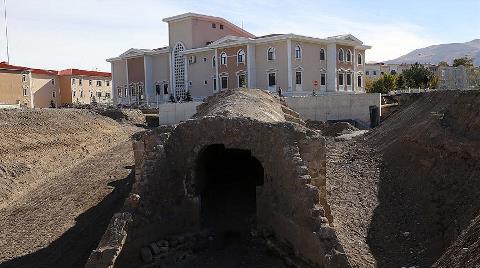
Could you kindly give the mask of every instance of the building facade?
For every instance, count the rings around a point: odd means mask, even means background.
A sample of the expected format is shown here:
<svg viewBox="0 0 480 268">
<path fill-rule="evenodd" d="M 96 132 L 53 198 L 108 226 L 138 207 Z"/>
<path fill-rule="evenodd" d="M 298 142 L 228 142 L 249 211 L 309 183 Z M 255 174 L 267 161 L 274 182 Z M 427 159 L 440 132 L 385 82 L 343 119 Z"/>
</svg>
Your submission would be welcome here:
<svg viewBox="0 0 480 268">
<path fill-rule="evenodd" d="M 325 38 L 317 38 L 292 34 L 275 34 L 257 37 L 222 18 L 191 13 L 187 13 L 164 19 L 169 28 L 169 46 L 157 49 L 131 49 L 117 57 L 106 60 L 111 63 L 114 101 L 119 104 L 151 104 L 167 102 L 171 99 L 182 100 L 190 96 L 194 99 L 202 99 L 225 89 L 244 87 L 265 89 L 274 92 L 281 91 L 283 95 L 296 95 L 338 93 L 347 93 L 364 92 L 365 58 L 365 50 L 370 48 L 352 35 L 344 35 Z"/>
<path fill-rule="evenodd" d="M 76 103 L 87 104 L 94 102 L 107 104 L 112 103 L 112 97 L 111 74 L 109 73 L 71 69 L 60 71 L 37 69 L 12 65 L 2 62 L 0 65 L 0 104 L 19 105 L 22 107 L 39 108 L 57 107 L 66 104 Z"/>
<path fill-rule="evenodd" d="M 112 100 L 111 93 L 112 95 L 111 75 L 110 73 L 102 72 L 90 71 L 75 69 L 67 69 L 59 72 L 61 91 L 61 104 L 90 104 L 94 103 L 107 104 L 111 104 Z"/>
</svg>

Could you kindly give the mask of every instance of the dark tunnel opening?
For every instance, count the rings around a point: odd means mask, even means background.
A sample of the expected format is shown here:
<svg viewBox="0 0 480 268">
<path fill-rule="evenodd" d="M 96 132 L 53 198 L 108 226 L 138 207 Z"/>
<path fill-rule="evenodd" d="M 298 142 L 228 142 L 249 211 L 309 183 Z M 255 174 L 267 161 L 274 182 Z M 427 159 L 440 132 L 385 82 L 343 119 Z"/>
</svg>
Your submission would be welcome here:
<svg viewBox="0 0 480 268">
<path fill-rule="evenodd" d="M 264 175 L 264 171 L 262 165 L 256 158 L 251 155 L 251 151 L 238 149 L 230 149 L 221 144 L 216 144 L 205 147 L 200 154 L 197 161 L 197 183 L 201 200 L 201 223 L 203 228 L 213 231 L 221 235 L 227 236 L 231 235 L 236 236 L 248 233 L 255 224 L 256 208 L 256 187 L 263 185 Z"/>
</svg>

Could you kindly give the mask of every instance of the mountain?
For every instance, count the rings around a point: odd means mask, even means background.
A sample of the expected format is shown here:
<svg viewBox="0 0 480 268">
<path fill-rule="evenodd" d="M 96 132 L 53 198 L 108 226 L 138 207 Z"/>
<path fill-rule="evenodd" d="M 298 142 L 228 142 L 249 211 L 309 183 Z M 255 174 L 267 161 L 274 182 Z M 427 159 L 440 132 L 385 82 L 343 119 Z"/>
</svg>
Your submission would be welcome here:
<svg viewBox="0 0 480 268">
<path fill-rule="evenodd" d="M 474 62 L 476 66 L 480 66 L 480 39 L 476 39 L 469 42 L 463 43 L 459 43 L 443 44 L 431 46 L 425 48 L 417 49 L 405 55 L 393 60 L 387 61 L 385 63 L 416 63 L 414 62 L 437 64 L 442 61 L 446 61 L 451 64 L 453 61 L 453 59 L 462 57 L 467 56 L 474 58 Z"/>
</svg>

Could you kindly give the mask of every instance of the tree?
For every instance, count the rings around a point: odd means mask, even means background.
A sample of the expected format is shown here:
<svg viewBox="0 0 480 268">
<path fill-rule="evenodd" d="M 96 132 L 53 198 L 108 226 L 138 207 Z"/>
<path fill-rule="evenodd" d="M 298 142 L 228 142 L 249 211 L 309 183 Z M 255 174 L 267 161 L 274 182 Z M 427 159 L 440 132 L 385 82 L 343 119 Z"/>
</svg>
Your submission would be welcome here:
<svg viewBox="0 0 480 268">
<path fill-rule="evenodd" d="M 402 90 L 406 88 L 406 84 L 403 74 L 401 74 L 397 76 L 396 83 L 396 89 L 398 90 Z"/>
<path fill-rule="evenodd" d="M 395 90 L 396 84 L 396 75 L 390 74 L 385 74 L 383 77 L 383 82 L 386 93 L 387 92 Z"/>
<path fill-rule="evenodd" d="M 468 67 L 472 67 L 474 66 L 473 62 L 473 58 L 472 58 L 465 56 L 465 57 L 454 59 L 453 63 L 453 67 L 463 66 Z"/>
<path fill-rule="evenodd" d="M 438 66 L 441 67 L 449 67 L 449 66 L 448 62 L 444 61 L 442 61 L 438 63 Z"/>
<path fill-rule="evenodd" d="M 430 78 L 429 82 L 428 83 L 428 88 L 433 89 L 437 89 L 439 84 L 439 80 L 438 76 L 433 74 Z"/>
<path fill-rule="evenodd" d="M 413 65 L 408 69 L 403 72 L 403 75 L 405 79 L 407 87 L 412 88 L 424 88 L 428 87 L 429 83 L 430 80 L 433 75 L 433 73 L 422 65 L 416 63 Z"/>
<path fill-rule="evenodd" d="M 174 94 L 170 94 L 169 98 L 170 100 L 170 102 L 175 103 L 176 103 L 176 100 L 174 96 L 172 95 Z"/>
<path fill-rule="evenodd" d="M 371 78 L 367 77 L 366 76 L 365 83 L 365 91 L 368 93 L 373 93 L 373 82 L 374 82 Z"/>
<path fill-rule="evenodd" d="M 188 91 L 187 90 L 186 95 L 184 99 L 184 101 L 189 102 L 193 101 L 190 91 Z"/>
</svg>

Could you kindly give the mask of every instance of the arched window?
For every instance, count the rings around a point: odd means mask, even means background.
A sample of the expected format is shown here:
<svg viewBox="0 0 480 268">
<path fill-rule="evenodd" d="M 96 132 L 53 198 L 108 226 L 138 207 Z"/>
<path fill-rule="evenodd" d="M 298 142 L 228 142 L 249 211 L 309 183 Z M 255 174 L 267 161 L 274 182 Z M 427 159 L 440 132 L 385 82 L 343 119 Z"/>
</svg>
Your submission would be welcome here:
<svg viewBox="0 0 480 268">
<path fill-rule="evenodd" d="M 226 65 L 227 63 L 227 54 L 224 52 L 222 52 L 221 55 L 221 63 L 222 65 Z"/>
<path fill-rule="evenodd" d="M 271 47 L 269 49 L 268 47 L 267 54 L 267 60 L 275 60 L 276 56 L 275 53 L 275 48 Z"/>
<path fill-rule="evenodd" d="M 344 60 L 345 54 L 344 56 L 344 51 L 343 49 L 339 49 L 338 54 L 338 60 L 341 62 L 345 61 Z"/>
<path fill-rule="evenodd" d="M 237 54 L 237 63 L 244 63 L 245 61 L 245 52 L 243 50 L 239 50 Z"/>
<path fill-rule="evenodd" d="M 295 58 L 297 59 L 301 59 L 302 57 L 302 51 L 299 45 L 296 45 L 295 48 Z"/>
<path fill-rule="evenodd" d="M 181 52 L 185 50 L 185 48 L 183 44 L 179 42 L 175 45 L 173 53 L 174 59 L 174 73 L 175 91 L 175 95 L 180 98 L 182 99 L 184 98 L 186 94 L 185 85 L 185 61 Z"/>
<path fill-rule="evenodd" d="M 325 50 L 322 48 L 320 51 L 320 60 L 323 61 L 325 60 Z"/>
<path fill-rule="evenodd" d="M 358 65 L 362 65 L 363 63 L 363 59 L 362 54 L 358 54 L 357 57 L 357 63 Z"/>
<path fill-rule="evenodd" d="M 212 67 L 216 67 L 216 58 L 214 55 L 212 58 Z"/>
<path fill-rule="evenodd" d="M 346 60 L 347 62 L 351 62 L 352 60 L 352 53 L 349 49 L 347 52 Z"/>
</svg>

